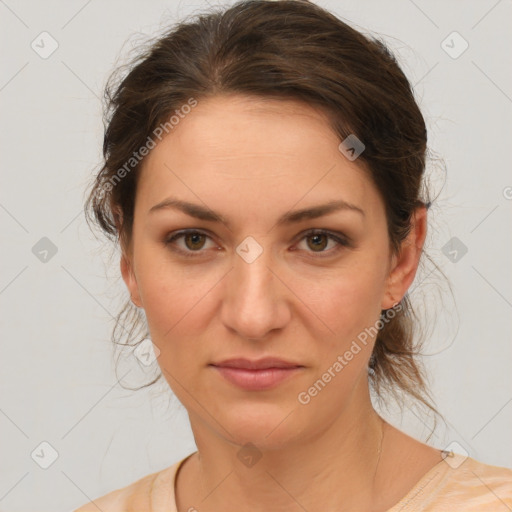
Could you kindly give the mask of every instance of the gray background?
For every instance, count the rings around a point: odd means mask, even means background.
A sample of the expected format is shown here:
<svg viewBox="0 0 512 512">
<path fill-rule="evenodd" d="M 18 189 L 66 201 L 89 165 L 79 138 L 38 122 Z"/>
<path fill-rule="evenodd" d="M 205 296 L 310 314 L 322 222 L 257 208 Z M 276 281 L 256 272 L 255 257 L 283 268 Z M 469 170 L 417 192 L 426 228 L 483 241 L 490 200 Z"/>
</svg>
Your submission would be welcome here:
<svg viewBox="0 0 512 512">
<path fill-rule="evenodd" d="M 102 138 L 101 93 L 110 70 L 129 59 L 129 50 L 177 19 L 209 7 L 207 2 L 63 0 L 39 2 L 0 0 L 0 32 L 2 55 L 0 78 L 2 185 L 0 195 L 2 262 L 0 297 L 2 339 L 0 385 L 0 511 L 67 510 L 171 464 L 195 450 L 185 410 L 163 385 L 135 392 L 122 389 L 114 374 L 110 329 L 125 287 L 119 277 L 118 254 L 111 256 L 106 242 L 91 235 L 81 211 L 86 186 L 100 163 Z M 512 186 L 510 142 L 512 138 L 512 73 L 510 64 L 512 5 L 509 1 L 355 1 L 326 0 L 318 2 L 360 29 L 381 34 L 395 52 L 411 82 L 428 123 L 430 148 L 443 158 L 447 173 L 445 185 L 431 212 L 428 252 L 452 283 L 453 297 L 439 272 L 427 261 L 413 284 L 411 296 L 425 314 L 427 364 L 434 398 L 447 423 L 439 425 L 430 442 L 439 449 L 448 446 L 490 464 L 512 467 L 512 384 L 510 376 L 512 299 L 511 232 Z M 403 421 L 396 409 L 386 412 L 388 420 L 425 441 L 431 425 L 414 407 L 405 407 Z M 128 385 L 139 385 L 152 376 L 128 359 L 119 374 Z M 445 179 L 442 160 L 428 163 L 435 194 Z M 39 34 L 46 30 L 59 45 L 56 51 L 45 59 L 30 46 L 34 40 L 39 52 L 51 50 L 51 40 Z M 58 251 L 41 259 L 46 236 Z M 52 449 L 40 442 L 48 442 L 59 455 L 46 470 L 39 465 L 51 462 Z M 469 47 L 459 55 L 466 40 Z"/>
</svg>

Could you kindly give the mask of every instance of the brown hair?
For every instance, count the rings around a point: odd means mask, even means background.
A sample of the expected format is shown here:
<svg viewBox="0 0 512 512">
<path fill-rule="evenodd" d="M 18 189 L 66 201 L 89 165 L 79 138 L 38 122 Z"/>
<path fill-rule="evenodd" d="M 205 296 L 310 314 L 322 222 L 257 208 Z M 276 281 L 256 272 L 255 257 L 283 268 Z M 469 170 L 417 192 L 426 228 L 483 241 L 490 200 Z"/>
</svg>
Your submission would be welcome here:
<svg viewBox="0 0 512 512">
<path fill-rule="evenodd" d="M 133 154 L 147 143 L 158 128 L 192 98 L 196 100 L 217 95 L 234 93 L 276 99 L 296 99 L 322 109 L 342 141 L 352 133 L 366 146 L 358 160 L 369 174 L 385 202 L 390 246 L 395 253 L 410 230 L 412 214 L 417 207 L 430 205 L 429 199 L 422 197 L 427 149 L 427 133 L 424 119 L 414 98 L 412 87 L 384 42 L 362 34 L 322 8 L 306 0 L 248 0 L 183 21 L 155 41 L 130 64 L 128 74 L 119 80 L 115 72 L 106 87 L 106 128 L 103 145 L 104 165 L 96 176 L 85 206 L 86 218 L 93 218 L 108 237 L 120 241 L 124 251 L 130 248 L 137 180 L 142 162 L 133 163 L 133 170 L 125 167 Z M 423 370 L 418 358 L 420 343 L 414 336 L 415 316 L 406 293 L 395 316 L 380 328 L 369 365 L 370 384 L 380 398 L 384 388 L 395 396 L 410 395 L 436 413 L 430 401 Z M 147 335 L 145 320 L 129 299 L 118 316 L 112 335 L 115 342 L 141 340 Z M 122 178 L 113 183 L 114 176 L 124 167 Z"/>
</svg>

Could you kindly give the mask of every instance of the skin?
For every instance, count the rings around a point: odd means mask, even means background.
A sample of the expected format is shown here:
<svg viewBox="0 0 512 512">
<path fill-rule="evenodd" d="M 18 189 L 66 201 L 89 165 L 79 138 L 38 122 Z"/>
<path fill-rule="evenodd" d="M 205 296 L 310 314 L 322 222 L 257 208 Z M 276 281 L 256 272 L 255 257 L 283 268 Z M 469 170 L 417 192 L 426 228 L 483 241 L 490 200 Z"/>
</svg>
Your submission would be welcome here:
<svg viewBox="0 0 512 512">
<path fill-rule="evenodd" d="M 131 246 L 123 248 L 121 271 L 134 303 L 145 310 L 152 339 L 160 351 L 158 362 L 165 378 L 188 412 L 198 451 L 181 466 L 176 483 L 177 510 L 228 511 L 308 510 L 383 511 L 395 504 L 429 469 L 442 460 L 440 451 L 421 443 L 382 420 L 372 407 L 368 388 L 367 367 L 375 339 L 370 339 L 353 358 L 306 406 L 298 402 L 298 394 L 308 390 L 365 329 L 375 325 L 382 311 L 399 302 L 414 279 L 426 234 L 426 209 L 418 208 L 399 257 L 391 253 L 383 201 L 360 161 L 349 161 L 338 149 L 339 140 L 320 110 L 299 102 L 232 95 L 203 99 L 146 157 L 137 190 Z M 257 359 L 273 355 L 305 366 L 298 373 L 271 390 L 246 391 L 225 380 L 210 364 L 233 356 Z M 364 210 L 364 215 L 349 209 L 283 227 L 275 224 L 281 214 L 341 199 Z M 172 208 L 148 211 L 169 196 L 200 205 L 223 215 L 230 225 L 197 219 Z M 264 251 L 249 264 L 235 250 L 250 235 Z M 348 247 L 322 236 L 317 240 L 303 234 L 314 227 L 349 236 Z M 254 466 L 248 468 L 236 455 L 250 441 L 262 456 Z M 167 247 L 164 241 L 179 230 L 195 228 L 208 236 L 182 237 Z M 176 248 L 200 255 L 188 258 L 171 249 Z"/>
</svg>

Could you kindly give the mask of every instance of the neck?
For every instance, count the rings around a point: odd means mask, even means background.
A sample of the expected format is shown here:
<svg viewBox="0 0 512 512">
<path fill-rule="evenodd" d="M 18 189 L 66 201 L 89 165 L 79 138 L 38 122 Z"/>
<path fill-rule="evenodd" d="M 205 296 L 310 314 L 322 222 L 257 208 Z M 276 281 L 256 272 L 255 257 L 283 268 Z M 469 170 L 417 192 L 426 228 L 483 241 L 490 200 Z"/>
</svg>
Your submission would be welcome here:
<svg viewBox="0 0 512 512">
<path fill-rule="evenodd" d="M 188 502 L 180 502 L 178 495 L 178 510 L 189 510 L 190 506 L 205 512 L 222 510 L 226 512 L 250 508 L 254 512 L 273 510 L 290 510 L 294 507 L 302 507 L 310 512 L 330 510 L 372 510 L 381 490 L 377 478 L 385 431 L 384 422 L 373 409 L 367 389 L 361 396 L 355 396 L 333 421 L 322 430 L 308 436 L 299 434 L 294 441 L 278 446 L 260 443 L 253 450 L 228 441 L 191 416 L 191 423 L 198 450 L 197 456 L 192 457 L 189 472 L 191 478 L 189 492 L 184 493 Z M 245 463 L 240 460 L 239 454 L 246 454 Z M 193 495 L 196 503 L 188 503 Z M 287 420 L 293 421 L 293 413 Z"/>
</svg>

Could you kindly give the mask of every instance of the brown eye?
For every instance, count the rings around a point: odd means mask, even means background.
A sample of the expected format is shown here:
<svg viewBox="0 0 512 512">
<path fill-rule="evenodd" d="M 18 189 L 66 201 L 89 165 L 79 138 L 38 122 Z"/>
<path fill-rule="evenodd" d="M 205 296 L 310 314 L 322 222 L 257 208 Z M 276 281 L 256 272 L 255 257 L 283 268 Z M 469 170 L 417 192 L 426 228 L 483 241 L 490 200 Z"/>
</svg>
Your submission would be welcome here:
<svg viewBox="0 0 512 512">
<path fill-rule="evenodd" d="M 308 242 L 308 247 L 314 249 L 314 252 L 320 251 L 320 252 L 324 250 L 328 243 L 329 239 L 328 235 L 322 234 L 314 234 L 309 236 L 305 238 L 308 238 L 313 243 L 309 244 Z"/>
<path fill-rule="evenodd" d="M 197 250 L 202 248 L 204 244 L 205 239 L 205 235 L 198 233 L 187 233 L 183 235 L 186 247 L 191 250 Z"/>
<path fill-rule="evenodd" d="M 206 241 L 211 239 L 211 237 L 204 233 L 194 230 L 182 231 L 171 236 L 164 240 L 164 246 L 168 247 L 172 250 L 185 256 L 191 257 L 204 256 L 205 250 L 204 251 Z"/>
<path fill-rule="evenodd" d="M 305 233 L 300 241 L 307 240 L 306 245 L 307 245 L 306 252 L 319 254 L 319 257 L 335 255 L 344 248 L 352 246 L 349 241 L 343 234 L 337 234 L 322 230 L 312 230 Z M 334 247 L 326 250 L 330 242 L 333 242 Z"/>
</svg>

